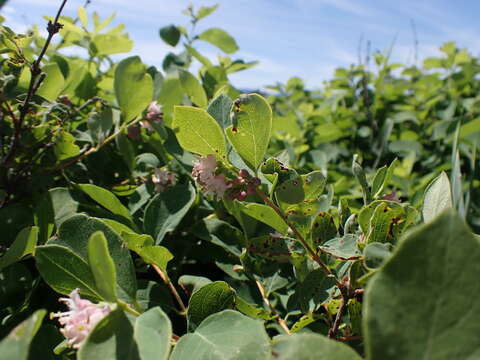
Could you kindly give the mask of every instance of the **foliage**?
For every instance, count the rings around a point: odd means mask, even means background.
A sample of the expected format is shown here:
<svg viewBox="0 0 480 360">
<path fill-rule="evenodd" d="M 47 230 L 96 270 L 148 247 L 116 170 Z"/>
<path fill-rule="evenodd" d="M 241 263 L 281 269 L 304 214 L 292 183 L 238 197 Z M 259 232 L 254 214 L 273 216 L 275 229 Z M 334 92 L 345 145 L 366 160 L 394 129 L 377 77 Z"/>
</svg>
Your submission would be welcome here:
<svg viewBox="0 0 480 360">
<path fill-rule="evenodd" d="M 25 36 L 0 26 L 0 114 L 0 226 L 3 231 L 0 261 L 0 316 L 2 320 L 0 348 L 11 358 L 114 359 L 469 359 L 479 358 L 479 289 L 480 236 L 480 188 L 477 152 L 480 145 L 479 60 L 449 42 L 442 47 L 442 57 L 425 59 L 422 66 L 389 63 L 388 54 L 374 53 L 375 71 L 368 62 L 340 70 L 319 90 L 307 90 L 299 78 L 269 87 L 266 93 L 237 90 L 229 81 L 229 75 L 256 65 L 233 57 L 239 45 L 226 31 L 213 27 L 197 34 L 195 26 L 218 7 L 189 8 L 185 10 L 190 27 L 170 25 L 160 28 L 159 37 L 173 49 L 165 56 L 161 69 L 144 64 L 137 55 L 115 62 L 111 55 L 131 52 L 132 43 L 122 26 L 108 28 L 113 19 L 79 9 L 77 18 L 50 17 L 46 39 L 36 26 Z M 108 309 L 76 349 L 66 328 L 45 313 L 65 310 L 56 298 L 69 294 L 79 312 L 85 309 Z M 198 42 L 207 42 L 222 52 L 214 62 L 198 52 Z M 64 48 L 83 47 L 89 58 L 65 55 Z M 200 66 L 194 74 L 193 62 Z"/>
</svg>

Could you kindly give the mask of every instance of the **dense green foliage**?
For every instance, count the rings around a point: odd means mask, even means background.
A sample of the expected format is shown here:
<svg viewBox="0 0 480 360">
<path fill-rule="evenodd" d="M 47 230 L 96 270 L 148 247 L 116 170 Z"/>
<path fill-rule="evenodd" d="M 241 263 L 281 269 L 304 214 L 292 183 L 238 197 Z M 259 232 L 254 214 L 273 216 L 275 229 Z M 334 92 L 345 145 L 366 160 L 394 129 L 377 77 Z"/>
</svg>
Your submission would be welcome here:
<svg viewBox="0 0 480 360">
<path fill-rule="evenodd" d="M 49 17 L 47 40 L 35 26 L 28 34 L 17 34 L 5 26 L 0 26 L 0 230 L 0 352 L 16 359 L 349 359 L 480 359 L 480 307 L 479 303 L 480 233 L 480 180 L 477 155 L 480 144 L 480 61 L 451 42 L 442 46 L 442 57 L 425 59 L 421 67 L 390 63 L 387 55 L 373 53 L 374 63 L 337 69 L 332 80 L 324 83 L 321 90 L 308 90 L 298 78 L 266 88 L 266 92 L 241 91 L 230 84 L 228 76 L 256 65 L 233 57 L 239 46 L 226 31 L 214 27 L 197 34 L 194 26 L 215 10 L 217 6 L 185 9 L 189 26 L 168 25 L 159 30 L 160 39 L 173 48 L 159 68 L 144 64 L 138 56 L 128 56 L 115 63 L 111 55 L 130 53 L 133 44 L 122 26 L 108 28 L 114 16 L 103 19 L 80 8 L 77 19 Z M 60 312 L 66 310 L 57 298 L 70 295 L 80 311 L 83 305 L 75 289 L 101 317 L 93 321 L 84 338 L 73 339 Z M 199 41 L 216 46 L 221 54 L 213 61 L 197 51 Z M 63 55 L 70 46 L 83 48 L 88 58 Z"/>
</svg>

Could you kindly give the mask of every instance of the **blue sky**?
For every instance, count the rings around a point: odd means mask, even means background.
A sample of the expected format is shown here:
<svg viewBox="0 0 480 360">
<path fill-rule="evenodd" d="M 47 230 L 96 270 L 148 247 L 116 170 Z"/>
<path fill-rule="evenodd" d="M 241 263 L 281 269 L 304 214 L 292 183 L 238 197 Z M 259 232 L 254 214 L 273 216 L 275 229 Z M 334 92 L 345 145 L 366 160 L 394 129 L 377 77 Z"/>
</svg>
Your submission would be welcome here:
<svg viewBox="0 0 480 360">
<path fill-rule="evenodd" d="M 199 32 L 209 27 L 222 27 L 236 39 L 240 49 L 236 56 L 246 60 L 259 60 L 260 64 L 256 68 L 231 76 L 233 83 L 240 87 L 253 88 L 285 81 L 292 76 L 301 76 L 310 88 L 321 87 L 322 81 L 331 77 L 335 68 L 358 62 L 359 47 L 365 53 L 366 42 L 370 41 L 372 50 L 384 51 L 395 41 L 391 60 L 406 63 L 414 63 L 414 38 L 411 23 L 415 23 L 418 40 L 418 59 L 439 54 L 437 48 L 444 42 L 454 40 L 461 47 L 465 47 L 475 55 L 480 55 L 480 35 L 478 21 L 480 10 L 480 0 L 406 0 L 402 1 L 382 0 L 195 0 L 93 0 L 87 11 L 97 11 L 103 17 L 115 12 L 117 16 L 114 24 L 124 23 L 135 44 L 133 52 L 141 56 L 144 62 L 160 67 L 161 61 L 167 52 L 173 50 L 158 38 L 158 28 L 171 23 L 184 25 L 188 18 L 180 13 L 191 1 L 195 6 L 219 4 L 219 9 L 198 25 Z M 61 0 L 10 0 L 0 13 L 7 18 L 7 24 L 18 31 L 24 31 L 30 23 L 45 24 L 40 15 L 53 15 Z M 85 0 L 68 0 L 64 15 L 75 16 L 77 8 L 83 4 Z M 205 43 L 201 50 L 210 57 L 215 57 L 219 51 Z"/>
</svg>

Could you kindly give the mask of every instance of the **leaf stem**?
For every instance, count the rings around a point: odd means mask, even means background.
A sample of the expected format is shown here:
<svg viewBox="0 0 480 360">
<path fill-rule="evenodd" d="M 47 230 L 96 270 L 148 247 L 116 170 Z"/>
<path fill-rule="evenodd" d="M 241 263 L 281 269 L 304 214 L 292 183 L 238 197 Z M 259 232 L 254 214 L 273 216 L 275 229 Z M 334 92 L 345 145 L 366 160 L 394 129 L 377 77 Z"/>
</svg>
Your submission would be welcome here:
<svg viewBox="0 0 480 360">
<path fill-rule="evenodd" d="M 332 275 L 331 271 L 321 259 L 320 257 L 312 248 L 306 241 L 297 229 L 294 224 L 289 221 L 287 217 L 279 207 L 272 202 L 262 191 L 255 187 L 256 192 L 268 206 L 272 208 L 283 220 L 290 228 L 294 233 L 302 245 L 312 258 L 322 269 L 327 275 Z"/>
<path fill-rule="evenodd" d="M 117 304 L 124 310 L 131 313 L 132 314 L 136 316 L 140 316 L 141 314 L 129 306 L 130 305 L 121 300 L 117 299 Z"/>
<path fill-rule="evenodd" d="M 46 172 L 49 173 L 64 169 L 65 168 L 72 164 L 85 158 L 91 154 L 97 151 L 105 145 L 113 140 L 122 132 L 128 127 L 137 123 L 143 119 L 140 117 L 135 120 L 121 126 L 118 130 L 108 137 L 100 144 L 96 146 L 91 148 L 77 156 L 63 163 L 56 167 L 47 170 Z"/>
<path fill-rule="evenodd" d="M 152 263 L 152 266 L 158 274 L 173 296 L 177 302 L 181 310 L 181 315 L 186 316 L 187 310 L 180 296 L 170 280 L 170 279 L 166 273 L 156 265 Z"/>
<path fill-rule="evenodd" d="M 287 325 L 285 321 L 277 312 L 271 303 L 266 295 L 265 290 L 262 284 L 257 280 L 256 283 L 257 286 L 264 302 L 268 307 L 273 315 L 275 316 L 278 323 L 283 330 L 289 335 L 291 335 L 291 332 Z"/>
</svg>

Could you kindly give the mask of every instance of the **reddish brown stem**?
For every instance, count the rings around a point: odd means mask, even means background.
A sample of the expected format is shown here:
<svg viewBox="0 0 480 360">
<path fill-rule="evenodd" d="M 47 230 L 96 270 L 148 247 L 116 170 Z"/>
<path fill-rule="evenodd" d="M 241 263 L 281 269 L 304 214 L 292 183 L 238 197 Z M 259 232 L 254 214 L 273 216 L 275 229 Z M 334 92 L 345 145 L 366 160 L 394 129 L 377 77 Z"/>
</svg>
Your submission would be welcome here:
<svg viewBox="0 0 480 360">
<path fill-rule="evenodd" d="M 186 315 L 187 310 L 182 300 L 177 291 L 170 280 L 167 274 L 156 265 L 152 265 L 152 266 L 158 274 L 173 296 L 177 302 L 180 308 L 182 315 Z"/>
<path fill-rule="evenodd" d="M 286 323 L 284 319 L 280 316 L 272 305 L 267 296 L 266 295 L 265 290 L 262 284 L 258 281 L 256 281 L 256 284 L 258 288 L 264 302 L 268 307 L 273 315 L 275 316 L 278 323 L 283 330 L 290 336 L 291 332 Z"/>
</svg>

